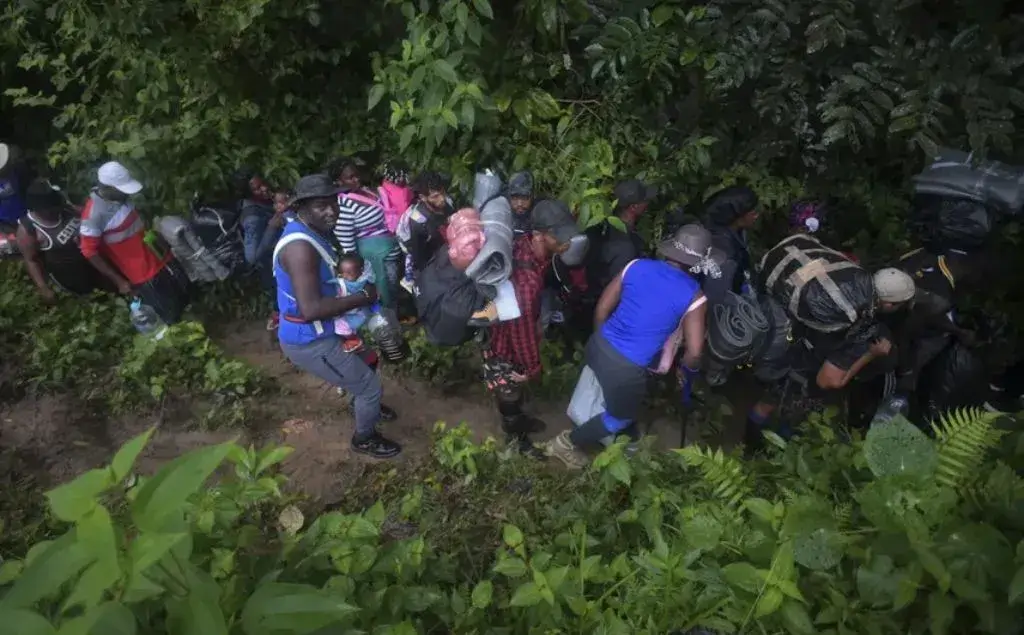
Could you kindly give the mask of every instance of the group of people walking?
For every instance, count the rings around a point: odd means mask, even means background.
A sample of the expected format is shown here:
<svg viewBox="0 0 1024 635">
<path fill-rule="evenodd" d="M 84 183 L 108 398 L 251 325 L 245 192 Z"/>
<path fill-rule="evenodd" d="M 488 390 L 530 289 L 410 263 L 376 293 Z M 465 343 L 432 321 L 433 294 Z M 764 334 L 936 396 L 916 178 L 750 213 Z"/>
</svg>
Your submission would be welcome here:
<svg viewBox="0 0 1024 635">
<path fill-rule="evenodd" d="M 584 231 L 565 202 L 538 196 L 531 172 L 512 174 L 502 193 L 511 208 L 511 283 L 518 309 L 514 319 L 473 316 L 481 349 L 481 368 L 511 446 L 536 459 L 552 455 L 573 468 L 587 465 L 589 453 L 611 434 L 639 438 L 638 422 L 652 375 L 678 373 L 686 401 L 708 360 L 709 323 L 742 298 L 767 298 L 780 283 L 754 264 L 747 235 L 761 214 L 757 195 L 746 186 L 729 187 L 709 197 L 700 210 L 700 221 L 678 227 L 649 254 L 635 227 L 659 192 L 639 180 L 623 181 L 614 188 L 614 222 L 604 222 Z M 380 433 L 378 424 L 398 415 L 384 404 L 376 352 L 355 336 L 369 312 L 386 310 L 409 321 L 424 317 L 426 302 L 416 300 L 425 275 L 452 285 L 467 283 L 466 268 L 484 241 L 478 209 L 455 207 L 444 175 L 428 171 L 412 177 L 400 164 L 385 166 L 379 187 L 369 187 L 361 163 L 347 157 L 331 162 L 323 172 L 302 177 L 290 191 L 275 191 L 260 174 L 241 169 L 234 178 L 245 262 L 259 275 L 276 308 L 267 327 L 276 330 L 283 354 L 295 365 L 348 393 L 355 422 L 352 446 L 356 452 L 383 459 L 400 454 L 400 445 Z M 6 221 L 16 223 L 17 240 L 30 275 L 44 300 L 53 301 L 56 287 L 79 295 L 97 289 L 139 297 L 170 325 L 181 318 L 191 286 L 172 254 L 146 238 L 146 226 L 131 200 L 144 187 L 122 164 L 108 161 L 96 171 L 96 184 L 83 208 L 71 205 L 63 192 L 44 180 L 33 180 L 23 192 L 22 211 L 2 209 Z M 798 297 L 787 306 L 786 352 L 772 361 L 783 370 L 764 374 L 762 397 L 749 413 L 748 441 L 756 441 L 794 377 L 803 378 L 803 391 L 843 390 L 856 377 L 895 372 L 902 390 L 913 390 L 919 370 L 930 361 L 914 354 L 916 342 L 941 332 L 967 342 L 972 336 L 951 318 L 953 277 L 966 270 L 959 255 L 924 252 L 871 276 L 869 308 L 858 308 L 847 328 L 817 330 L 804 325 Z M 546 424 L 527 412 L 524 387 L 543 372 L 539 346 L 547 323 L 560 323 L 585 341 L 585 363 L 601 390 L 602 409 L 541 447 L 531 440 Z M 801 265 L 785 279 L 811 281 L 842 307 L 847 292 L 833 284 L 842 257 L 857 268 L 854 257 L 828 249 L 818 239 L 827 221 L 826 207 L 814 202 L 794 203 L 789 217 L 791 236 L 778 245 Z M 766 364 L 764 350 L 749 350 L 746 361 Z M 584 257 L 570 256 L 581 241 L 587 243 Z"/>
</svg>

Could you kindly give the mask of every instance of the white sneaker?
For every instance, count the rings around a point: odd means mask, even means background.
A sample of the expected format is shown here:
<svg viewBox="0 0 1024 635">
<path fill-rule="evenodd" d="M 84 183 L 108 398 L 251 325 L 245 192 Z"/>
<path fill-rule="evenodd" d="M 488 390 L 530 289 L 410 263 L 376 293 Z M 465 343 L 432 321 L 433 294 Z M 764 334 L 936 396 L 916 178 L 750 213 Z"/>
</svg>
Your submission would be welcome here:
<svg viewBox="0 0 1024 635">
<path fill-rule="evenodd" d="M 564 431 L 546 444 L 545 450 L 548 455 L 559 459 L 568 467 L 572 469 L 585 469 L 590 463 L 590 458 L 576 447 L 570 439 L 570 431 Z"/>
</svg>

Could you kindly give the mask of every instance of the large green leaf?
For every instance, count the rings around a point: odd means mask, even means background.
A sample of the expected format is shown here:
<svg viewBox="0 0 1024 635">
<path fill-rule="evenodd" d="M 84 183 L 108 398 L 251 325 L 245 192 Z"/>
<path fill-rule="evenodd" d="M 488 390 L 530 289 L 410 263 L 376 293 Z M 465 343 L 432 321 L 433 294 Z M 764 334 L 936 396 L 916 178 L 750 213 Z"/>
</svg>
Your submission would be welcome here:
<svg viewBox="0 0 1024 635">
<path fill-rule="evenodd" d="M 98 501 L 98 497 L 116 482 L 110 469 L 104 468 L 91 470 L 79 476 L 70 482 L 53 489 L 46 494 L 52 511 L 57 518 L 69 522 L 75 522 L 95 507 Z"/>
<path fill-rule="evenodd" d="M 122 446 L 115 455 L 110 466 L 115 481 L 119 482 L 129 475 L 133 467 L 138 456 L 148 443 L 156 429 L 155 426 L 151 428 L 135 437 Z"/>
<path fill-rule="evenodd" d="M 894 419 L 872 425 L 866 436 L 863 451 L 868 465 L 875 477 L 901 476 L 905 475 L 925 479 L 934 475 L 938 460 L 938 455 L 934 443 L 918 428 L 903 417 L 895 417 Z"/>
<path fill-rule="evenodd" d="M 152 531 L 159 532 L 163 527 L 164 523 L 172 514 L 181 510 L 189 497 L 193 495 L 226 457 L 233 447 L 233 441 L 192 451 L 175 459 L 160 469 L 158 473 L 142 485 L 132 505 L 132 517 L 138 527 L 144 531 Z"/>
<path fill-rule="evenodd" d="M 269 583 L 260 587 L 247 601 L 242 616 L 242 622 L 246 635 L 279 635 L 285 633 L 293 635 L 305 635 L 334 624 L 341 624 L 359 609 L 335 598 L 309 585 L 276 583 Z"/>
<path fill-rule="evenodd" d="M 77 542 L 74 531 L 70 531 L 59 539 L 51 543 L 40 553 L 33 557 L 12 588 L 0 601 L 0 609 L 12 609 L 29 607 L 39 600 L 53 595 L 66 583 L 73 579 L 87 566 L 95 560 L 95 554 Z"/>
<path fill-rule="evenodd" d="M 3 626 L 4 632 L 20 635 L 55 635 L 57 631 L 43 616 L 32 611 L 20 609 L 6 609 L 0 608 L 0 622 Z"/>
</svg>

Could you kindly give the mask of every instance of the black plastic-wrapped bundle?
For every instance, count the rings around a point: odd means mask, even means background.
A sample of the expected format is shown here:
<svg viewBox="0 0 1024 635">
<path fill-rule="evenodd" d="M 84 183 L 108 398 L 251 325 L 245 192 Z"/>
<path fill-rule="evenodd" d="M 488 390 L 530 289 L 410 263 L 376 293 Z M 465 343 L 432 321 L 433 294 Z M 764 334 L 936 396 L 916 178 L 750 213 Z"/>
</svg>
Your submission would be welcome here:
<svg viewBox="0 0 1024 635">
<path fill-rule="evenodd" d="M 988 383 L 985 364 L 972 350 L 955 341 L 931 363 L 923 373 L 921 390 L 928 418 L 933 419 L 950 410 L 967 407 L 980 406 L 984 403 L 988 395 Z"/>
<path fill-rule="evenodd" d="M 973 154 L 948 148 L 941 148 L 931 164 L 913 179 L 915 195 L 926 195 L 949 200 L 961 200 L 973 202 L 1004 214 L 1018 215 L 1024 207 L 1024 169 L 995 161 L 981 160 Z"/>
<path fill-rule="evenodd" d="M 942 251 L 953 249 L 969 251 L 982 247 L 992 233 L 995 223 L 995 214 L 982 203 L 964 198 L 955 198 L 931 194 L 919 194 L 914 197 L 912 210 L 908 217 L 908 228 L 920 241 L 932 251 Z"/>
<path fill-rule="evenodd" d="M 828 248 L 815 238 L 803 233 L 786 238 L 766 253 L 759 268 L 761 289 L 784 308 L 789 316 L 815 331 L 830 333 L 845 331 L 862 319 L 871 317 L 874 311 L 875 297 L 872 277 L 870 273 L 838 251 Z"/>
<path fill-rule="evenodd" d="M 760 296 L 759 301 L 759 306 L 769 326 L 760 350 L 756 353 L 754 360 L 754 375 L 761 382 L 769 383 L 781 380 L 788 375 L 791 367 L 789 351 L 792 341 L 792 323 L 784 308 L 768 296 Z"/>
</svg>

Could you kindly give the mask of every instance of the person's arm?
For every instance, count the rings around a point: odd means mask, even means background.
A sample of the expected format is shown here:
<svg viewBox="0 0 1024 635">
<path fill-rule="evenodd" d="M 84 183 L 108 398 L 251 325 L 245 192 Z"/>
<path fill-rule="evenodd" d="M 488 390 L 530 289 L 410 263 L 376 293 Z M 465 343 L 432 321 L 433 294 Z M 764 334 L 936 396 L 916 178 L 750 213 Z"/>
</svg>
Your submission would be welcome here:
<svg viewBox="0 0 1024 635">
<path fill-rule="evenodd" d="M 721 276 L 717 278 L 706 277 L 703 283 L 702 288 L 709 302 L 713 304 L 718 304 L 724 301 L 727 293 L 733 290 L 732 286 L 738 266 L 736 262 L 731 259 L 721 265 Z"/>
<path fill-rule="evenodd" d="M 682 364 L 689 369 L 694 370 L 699 369 L 705 341 L 707 304 L 706 298 L 702 293 L 698 293 L 695 297 L 691 307 L 683 318 L 683 335 L 685 348 L 682 360 Z"/>
<path fill-rule="evenodd" d="M 355 216 L 358 203 L 347 197 L 339 197 L 339 214 L 337 222 L 334 229 L 334 233 L 342 250 L 343 253 L 348 253 L 355 252 L 357 248 L 356 243 L 356 237 Z"/>
<path fill-rule="evenodd" d="M 101 220 L 93 216 L 93 202 L 91 198 L 86 204 L 82 213 L 82 220 L 79 232 L 79 248 L 84 258 L 102 275 L 109 280 L 121 295 L 130 295 L 133 291 L 131 283 L 99 253 L 102 242 L 103 224 Z"/>
<path fill-rule="evenodd" d="M 284 215 L 280 213 L 276 213 L 268 222 L 268 225 L 257 248 L 255 262 L 259 263 L 267 254 L 273 250 L 280 237 L 282 228 L 285 222 Z"/>
<path fill-rule="evenodd" d="M 422 269 L 429 261 L 433 254 L 430 253 L 428 229 L 426 223 L 418 222 L 414 220 L 410 220 L 410 238 L 406 245 L 408 252 L 417 271 Z"/>
<path fill-rule="evenodd" d="M 280 255 L 280 264 L 291 280 L 300 316 L 307 321 L 323 320 L 337 317 L 351 310 L 370 305 L 377 300 L 375 290 L 370 284 L 361 292 L 347 297 L 329 297 L 321 295 L 321 284 L 319 274 L 321 259 L 316 250 L 310 244 L 300 241 L 296 241 L 284 247 Z"/>
<path fill-rule="evenodd" d="M 865 367 L 877 358 L 887 356 L 891 348 L 891 343 L 888 339 L 882 338 L 871 345 L 868 351 L 857 359 L 849 368 L 845 369 L 831 361 L 827 360 L 823 363 L 816 377 L 816 383 L 821 389 L 832 390 L 843 388 Z"/>
<path fill-rule="evenodd" d="M 621 299 L 624 272 L 616 276 L 603 290 L 595 308 L 594 314 L 595 328 L 599 329 L 607 320 L 618 305 Z"/>
<path fill-rule="evenodd" d="M 18 246 L 23 257 L 28 274 L 36 286 L 45 302 L 52 303 L 56 297 L 54 292 L 49 285 L 48 280 L 38 248 L 38 242 L 33 232 L 31 233 L 19 222 L 16 234 Z"/>
</svg>

